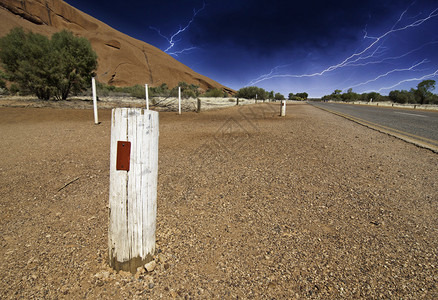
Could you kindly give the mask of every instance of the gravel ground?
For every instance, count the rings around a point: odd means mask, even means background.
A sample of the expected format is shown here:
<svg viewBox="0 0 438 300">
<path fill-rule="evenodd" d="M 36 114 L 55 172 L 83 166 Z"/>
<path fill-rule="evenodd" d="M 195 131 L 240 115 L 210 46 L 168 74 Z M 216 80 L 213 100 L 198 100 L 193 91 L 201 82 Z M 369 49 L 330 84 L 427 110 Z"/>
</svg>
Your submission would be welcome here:
<svg viewBox="0 0 438 300">
<path fill-rule="evenodd" d="M 0 298 L 91 299 L 221 298 L 288 299 L 349 299 L 356 298 L 379 299 L 438 299 L 438 181 L 438 155 L 386 135 L 371 130 L 305 104 L 288 104 L 286 117 L 279 117 L 279 104 L 259 104 L 200 113 L 160 113 L 160 137 L 156 267 L 150 272 L 141 269 L 135 274 L 123 272 L 115 273 L 108 266 L 107 255 L 110 119 L 110 110 L 100 111 L 101 125 L 93 125 L 93 110 L 38 108 L 0 108 L 0 209 Z"/>
</svg>

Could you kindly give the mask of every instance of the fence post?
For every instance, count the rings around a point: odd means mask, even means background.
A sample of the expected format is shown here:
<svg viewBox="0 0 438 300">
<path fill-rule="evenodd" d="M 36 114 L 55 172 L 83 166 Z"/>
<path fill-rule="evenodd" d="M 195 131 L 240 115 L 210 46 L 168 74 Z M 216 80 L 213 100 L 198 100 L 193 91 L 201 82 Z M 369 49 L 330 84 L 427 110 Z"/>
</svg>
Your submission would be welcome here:
<svg viewBox="0 0 438 300">
<path fill-rule="evenodd" d="M 197 113 L 200 113 L 201 111 L 201 99 L 197 98 Z"/>
<path fill-rule="evenodd" d="M 109 249 L 109 265 L 117 271 L 122 270 L 135 273 L 137 268 L 152 260 L 155 250 L 155 241 L 157 198 L 158 154 L 159 121 L 158 112 L 145 110 L 140 108 L 116 108 L 112 110 L 111 127 L 110 170 L 109 213 L 108 243 Z"/>
<path fill-rule="evenodd" d="M 280 116 L 285 116 L 286 114 L 286 102 L 285 100 L 281 100 L 281 105 Z"/>
<path fill-rule="evenodd" d="M 181 87 L 178 87 L 178 113 L 181 114 Z"/>
<path fill-rule="evenodd" d="M 236 104 L 238 107 L 239 103 L 239 98 L 237 97 Z"/>
<path fill-rule="evenodd" d="M 97 95 L 96 88 L 95 77 L 92 77 L 92 87 L 93 99 L 93 103 L 94 117 L 95 125 L 98 125 L 99 123 L 98 119 L 97 102 Z"/>
</svg>

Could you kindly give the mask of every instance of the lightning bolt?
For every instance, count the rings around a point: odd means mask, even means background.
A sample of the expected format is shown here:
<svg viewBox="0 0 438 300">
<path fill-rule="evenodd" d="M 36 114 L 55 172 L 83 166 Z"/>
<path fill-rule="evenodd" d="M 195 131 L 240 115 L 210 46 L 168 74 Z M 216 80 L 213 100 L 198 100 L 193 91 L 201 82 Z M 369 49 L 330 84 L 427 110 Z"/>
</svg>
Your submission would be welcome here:
<svg viewBox="0 0 438 300">
<path fill-rule="evenodd" d="M 285 67 L 292 65 L 290 64 L 285 64 L 287 65 L 282 65 L 274 67 L 269 73 L 261 75 L 257 78 L 253 80 L 248 84 L 251 85 L 252 85 L 256 83 L 265 80 L 263 79 L 273 75 L 274 72 L 279 69 Z"/>
<path fill-rule="evenodd" d="M 438 68 L 434 73 L 428 74 L 418 78 L 411 78 L 400 81 L 397 83 L 391 86 L 387 87 L 383 87 L 376 91 L 380 93 L 383 90 L 387 90 L 392 89 L 398 86 L 403 83 L 407 82 L 416 81 L 421 81 L 430 78 L 434 78 L 432 77 L 438 76 Z M 370 91 L 365 91 L 368 92 L 372 92 Z"/>
<path fill-rule="evenodd" d="M 197 47 L 188 47 L 190 48 L 186 48 L 182 50 L 169 53 L 168 51 L 169 56 L 170 55 L 172 55 L 178 57 L 178 55 L 183 53 L 186 52 L 193 50 L 198 49 Z"/>
<path fill-rule="evenodd" d="M 424 60 L 416 64 L 415 64 L 408 68 L 400 69 L 395 69 L 387 72 L 367 81 L 357 84 L 350 86 L 342 90 L 347 90 L 350 88 L 352 88 L 367 84 L 378 80 L 379 79 L 387 76 L 395 72 L 411 71 L 413 70 L 420 65 L 421 65 L 430 61 L 426 60 L 428 59 L 424 59 Z"/>
<path fill-rule="evenodd" d="M 380 64 L 386 61 L 391 60 L 397 60 L 407 56 L 411 54 L 420 50 L 429 45 L 436 44 L 438 43 L 438 41 L 432 41 L 427 43 L 426 43 L 419 47 L 403 54 L 398 56 L 392 57 L 388 57 L 381 60 L 367 62 L 355 64 L 351 63 L 349 63 L 345 66 L 353 67 L 364 66 L 372 64 Z M 371 54 L 370 56 L 365 57 L 362 59 L 372 58 Z"/>
<path fill-rule="evenodd" d="M 179 51 L 173 52 L 169 52 L 177 43 L 181 41 L 181 39 L 177 39 L 178 36 L 187 30 L 188 30 L 191 25 L 194 21 L 195 17 L 203 10 L 205 9 L 205 1 L 202 6 L 199 10 L 193 9 L 193 16 L 183 28 L 180 24 L 180 26 L 178 31 L 177 31 L 169 37 L 161 33 L 160 29 L 156 28 L 157 27 L 150 26 L 149 28 L 155 31 L 169 43 L 169 46 L 163 51 L 166 53 L 170 55 L 179 56 L 177 55 L 191 50 L 196 49 L 196 47 L 190 47 Z"/>
<path fill-rule="evenodd" d="M 375 58 L 377 54 L 381 54 L 379 51 L 382 47 L 377 44 L 394 33 L 403 31 L 412 28 L 417 27 L 434 17 L 438 16 L 438 7 L 432 11 L 425 17 L 414 21 L 402 27 L 396 28 L 407 12 L 409 7 L 403 11 L 390 30 L 377 37 L 368 36 L 366 29 L 363 31 L 365 32 L 364 39 L 371 39 L 374 41 L 362 50 L 354 53 L 346 58 L 342 62 L 333 65 L 319 72 L 308 74 L 275 74 L 275 72 L 278 67 L 273 68 L 268 74 L 262 75 L 257 78 L 250 81 L 248 85 L 253 85 L 266 80 L 276 78 L 300 78 L 320 76 L 338 69 L 350 66 L 354 66 L 354 63 L 363 60 L 371 58 Z M 418 50 L 417 48 L 399 57 L 407 56 L 408 54 Z M 362 56 L 370 51 L 372 51 L 372 53 L 366 56 Z M 391 59 L 388 58 L 381 61 Z M 363 64 L 369 64 L 370 62 Z"/>
</svg>

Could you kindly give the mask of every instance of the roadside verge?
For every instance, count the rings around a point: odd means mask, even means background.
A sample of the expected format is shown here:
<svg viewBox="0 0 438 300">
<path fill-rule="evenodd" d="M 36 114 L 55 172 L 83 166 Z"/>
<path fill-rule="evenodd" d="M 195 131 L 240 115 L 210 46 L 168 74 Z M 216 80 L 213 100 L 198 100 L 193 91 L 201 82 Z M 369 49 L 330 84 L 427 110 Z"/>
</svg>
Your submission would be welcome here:
<svg viewBox="0 0 438 300">
<path fill-rule="evenodd" d="M 313 106 L 320 109 L 339 116 L 369 128 L 389 135 L 423 148 L 433 151 L 434 153 L 438 153 L 438 145 L 436 145 L 437 141 L 406 132 L 396 129 L 381 125 L 368 121 L 346 114 L 335 111 L 317 106 Z"/>
</svg>

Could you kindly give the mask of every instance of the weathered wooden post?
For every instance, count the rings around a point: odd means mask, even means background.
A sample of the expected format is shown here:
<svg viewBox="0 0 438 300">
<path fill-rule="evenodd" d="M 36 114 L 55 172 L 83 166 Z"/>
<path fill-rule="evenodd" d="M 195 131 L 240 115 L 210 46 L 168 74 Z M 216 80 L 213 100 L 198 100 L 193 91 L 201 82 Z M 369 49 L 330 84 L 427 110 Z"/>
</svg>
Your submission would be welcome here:
<svg viewBox="0 0 438 300">
<path fill-rule="evenodd" d="M 181 114 L 181 87 L 178 87 L 178 113 Z"/>
<path fill-rule="evenodd" d="M 96 86 L 95 77 L 92 77 L 92 87 L 93 99 L 93 103 L 94 117 L 95 125 L 98 125 L 99 123 L 98 119 L 97 102 L 97 97 Z"/>
<path fill-rule="evenodd" d="M 145 84 L 145 91 L 146 105 L 146 109 L 149 110 L 149 101 L 148 88 L 148 84 Z"/>
<path fill-rule="evenodd" d="M 285 116 L 286 114 L 286 102 L 285 100 L 281 100 L 281 105 L 280 116 Z"/>
<path fill-rule="evenodd" d="M 157 198 L 158 152 L 159 121 L 158 112 L 145 110 L 140 108 L 117 108 L 112 110 L 111 127 L 110 172 L 109 215 L 108 243 L 109 247 L 109 265 L 117 271 L 122 270 L 135 273 L 138 267 L 152 260 L 155 250 L 155 241 Z"/>
<path fill-rule="evenodd" d="M 201 99 L 197 98 L 197 113 L 200 113 L 201 111 Z"/>
<path fill-rule="evenodd" d="M 239 98 L 237 97 L 236 104 L 238 107 L 239 103 Z"/>
</svg>

